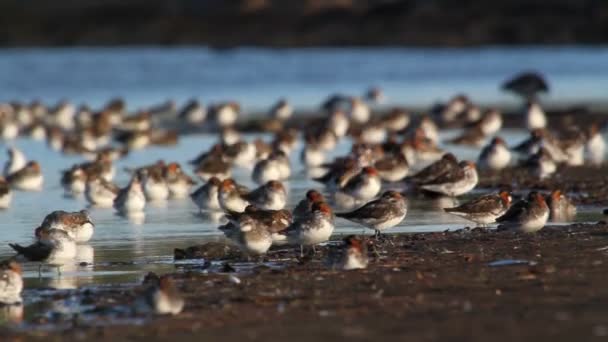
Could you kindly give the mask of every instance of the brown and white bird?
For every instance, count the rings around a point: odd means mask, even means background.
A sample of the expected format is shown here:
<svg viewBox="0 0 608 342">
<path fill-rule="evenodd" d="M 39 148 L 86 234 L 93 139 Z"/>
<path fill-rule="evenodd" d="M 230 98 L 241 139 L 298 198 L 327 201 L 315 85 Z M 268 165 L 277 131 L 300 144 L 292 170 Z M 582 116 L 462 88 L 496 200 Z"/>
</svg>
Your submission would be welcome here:
<svg viewBox="0 0 608 342">
<path fill-rule="evenodd" d="M 577 210 L 576 206 L 572 202 L 561 190 L 557 189 L 552 191 L 550 195 L 546 197 L 546 201 L 550 211 L 549 220 L 556 222 L 563 222 L 572 220 L 575 217 Z"/>
<path fill-rule="evenodd" d="M 237 120 L 240 113 L 241 107 L 238 102 L 230 101 L 231 102 L 220 103 L 215 105 L 211 107 L 211 116 L 219 127 L 226 127 L 234 125 Z"/>
<path fill-rule="evenodd" d="M 605 159 L 606 151 L 606 143 L 601 133 L 597 124 L 593 124 L 588 128 L 587 139 L 585 146 L 587 158 L 593 165 L 601 165 Z"/>
<path fill-rule="evenodd" d="M 273 243 L 272 233 L 267 229 L 266 225 L 262 224 L 259 220 L 253 217 L 250 212 L 246 212 L 236 215 L 231 215 L 229 223 L 218 228 L 225 234 L 225 236 L 238 246 L 241 251 L 249 256 L 252 255 L 261 255 L 266 253 Z"/>
<path fill-rule="evenodd" d="M 67 196 L 76 196 L 85 192 L 86 188 L 87 175 L 83 169 L 83 168 L 78 165 L 76 165 L 71 168 L 62 172 L 61 183 Z"/>
<path fill-rule="evenodd" d="M 90 240 L 94 232 L 95 227 L 87 211 L 83 210 L 76 212 L 68 212 L 61 210 L 54 211 L 46 216 L 41 224 L 40 228 L 44 230 L 57 229 L 63 230 L 67 232 L 69 236 L 77 242 L 86 242 Z"/>
<path fill-rule="evenodd" d="M 452 171 L 458 168 L 458 161 L 455 156 L 451 153 L 446 153 L 437 161 L 429 165 L 415 174 L 411 176 L 406 178 L 406 181 L 417 184 L 422 184 L 430 182 L 442 176 L 447 173 Z"/>
<path fill-rule="evenodd" d="M 218 199 L 220 206 L 223 211 L 230 212 L 235 212 L 239 213 L 243 212 L 250 203 L 247 199 L 246 196 L 248 192 L 246 188 L 238 185 L 234 180 L 229 178 L 224 180 L 221 184 L 218 193 Z"/>
<path fill-rule="evenodd" d="M 252 174 L 252 179 L 258 184 L 264 184 L 272 180 L 279 181 L 283 181 L 288 179 L 291 173 L 291 169 L 288 157 L 282 150 L 274 150 L 268 158 L 260 161 L 255 165 Z"/>
<path fill-rule="evenodd" d="M 126 187 L 121 189 L 118 193 L 114 201 L 114 207 L 118 212 L 123 214 L 132 213 L 143 212 L 146 204 L 146 199 L 141 181 L 138 175 L 136 173 L 131 179 L 130 183 Z"/>
<path fill-rule="evenodd" d="M 174 162 L 168 164 L 164 171 L 163 177 L 168 188 L 170 197 L 173 198 L 185 198 L 189 193 L 192 186 L 196 184 L 193 179 L 184 172 L 179 164 Z"/>
<path fill-rule="evenodd" d="M 513 229 L 525 232 L 535 232 L 543 228 L 549 217 L 549 213 L 550 211 L 543 195 L 534 191 L 529 193 L 526 199 L 523 199 L 513 204 L 505 214 L 497 218 L 496 222 L 500 224 L 498 228 L 501 229 Z"/>
<path fill-rule="evenodd" d="M 357 201 L 366 201 L 375 197 L 379 192 L 382 186 L 380 177 L 377 170 L 372 167 L 364 167 L 358 174 L 349 179 L 346 183 L 340 190 L 340 192 L 352 197 Z"/>
<path fill-rule="evenodd" d="M 367 267 L 369 260 L 367 250 L 364 241 L 353 235 L 349 235 L 343 239 L 342 245 L 338 247 L 337 251 L 329 254 L 329 265 L 333 268 L 344 270 L 351 270 L 364 269 Z"/>
<path fill-rule="evenodd" d="M 467 129 L 460 135 L 452 139 L 448 140 L 448 143 L 460 145 L 467 145 L 477 147 L 482 146 L 486 140 L 486 136 L 483 131 L 479 126 L 474 126 Z"/>
<path fill-rule="evenodd" d="M 526 127 L 530 130 L 541 128 L 545 128 L 547 124 L 547 119 L 545 113 L 539 103 L 535 100 L 530 100 L 526 105 L 525 111 L 526 123 Z"/>
<path fill-rule="evenodd" d="M 221 207 L 218 198 L 219 189 L 221 185 L 221 181 L 215 177 L 211 177 L 205 184 L 201 186 L 194 192 L 189 196 L 192 200 L 197 206 L 201 211 L 206 210 L 217 211 L 221 210 Z"/>
<path fill-rule="evenodd" d="M 222 156 L 211 155 L 207 156 L 196 166 L 195 173 L 200 179 L 207 182 L 210 178 L 215 177 L 221 180 L 225 179 L 230 177 L 232 173 L 231 168 L 231 164 L 223 160 Z"/>
<path fill-rule="evenodd" d="M 85 191 L 85 197 L 88 202 L 93 206 L 109 208 L 113 206 L 114 201 L 120 190 L 116 185 L 106 180 L 98 175 L 94 174 L 89 176 L 86 182 Z"/>
<path fill-rule="evenodd" d="M 509 165 L 511 158 L 511 153 L 508 148 L 504 140 L 500 137 L 494 137 L 490 144 L 483 148 L 479 157 L 478 162 L 480 169 L 491 170 L 496 171 L 501 170 Z"/>
<path fill-rule="evenodd" d="M 269 112 L 269 116 L 274 119 L 276 119 L 282 121 L 289 119 L 292 115 L 293 113 L 293 109 L 286 99 L 280 99 L 276 104 L 272 106 Z"/>
<path fill-rule="evenodd" d="M 466 219 L 481 225 L 486 225 L 495 222 L 497 218 L 506 213 L 510 206 L 512 199 L 508 191 L 502 191 L 497 194 L 490 194 L 481 196 L 456 207 L 446 208 L 444 210 L 449 213 Z"/>
<path fill-rule="evenodd" d="M 334 230 L 333 213 L 329 205 L 323 202 L 313 204 L 313 205 L 311 214 L 297 219 L 282 233 L 286 235 L 289 244 L 304 246 L 313 246 L 320 243 L 326 242 L 331 236 Z"/>
<path fill-rule="evenodd" d="M 35 161 L 30 161 L 21 169 L 7 176 L 6 180 L 12 187 L 19 190 L 32 191 L 38 191 L 42 190 L 43 183 L 44 179 L 41 169 L 40 165 Z"/>
<path fill-rule="evenodd" d="M 557 166 L 550 154 L 545 147 L 541 147 L 538 152 L 532 155 L 523 163 L 522 167 L 529 169 L 532 174 L 537 178 L 544 179 L 552 175 L 557 170 Z"/>
<path fill-rule="evenodd" d="M 244 196 L 248 202 L 261 209 L 268 210 L 280 210 L 284 208 L 287 202 L 287 192 L 283 184 L 278 181 L 270 181 L 265 184 L 250 192 Z"/>
<path fill-rule="evenodd" d="M 286 237 L 283 233 L 288 226 L 292 223 L 292 214 L 287 210 L 263 210 L 250 204 L 243 213 L 229 213 L 226 215 L 230 223 L 221 228 L 227 237 L 231 239 L 238 244 L 245 253 L 258 255 L 264 253 L 271 247 L 268 245 L 268 237 L 270 237 L 270 244 L 276 244 L 281 245 L 286 243 Z"/>
<path fill-rule="evenodd" d="M 475 164 L 469 161 L 461 161 L 457 168 L 431 181 L 420 185 L 421 188 L 428 191 L 452 197 L 460 196 L 472 190 L 478 184 L 478 175 Z"/>
<path fill-rule="evenodd" d="M 39 227 L 36 230 L 37 241 L 31 245 L 25 247 L 18 244 L 10 244 L 8 245 L 18 253 L 17 257 L 30 261 L 42 262 L 53 265 L 59 266 L 74 261 L 77 254 L 77 249 L 75 241 L 69 235 L 66 231 L 58 229 L 50 229 L 46 230 Z"/>
<path fill-rule="evenodd" d="M 175 286 L 171 278 L 167 275 L 159 277 L 155 275 L 148 275 L 144 281 L 144 285 L 147 286 L 142 296 L 137 301 L 137 310 L 145 312 L 152 312 L 156 314 L 165 315 L 165 314 L 176 315 L 180 313 L 183 309 L 185 302 L 182 296 Z"/>
<path fill-rule="evenodd" d="M 404 197 L 399 192 L 393 191 L 386 191 L 377 199 L 372 201 L 353 211 L 345 213 L 337 213 L 336 216 L 355 222 L 373 230 L 379 235 L 381 231 L 394 227 L 403 221 L 407 213 L 407 203 Z"/>
<path fill-rule="evenodd" d="M 315 203 L 320 203 L 325 201 L 323 195 L 319 192 L 315 190 L 308 190 L 305 196 L 305 198 L 300 201 L 296 206 L 293 211 L 293 219 L 299 219 L 305 217 L 312 213 L 312 208 Z"/>
<path fill-rule="evenodd" d="M 21 293 L 23 288 L 22 271 L 21 267 L 15 260 L 8 260 L 0 263 L 0 304 L 5 305 L 13 305 L 21 303 L 22 301 Z"/>
<path fill-rule="evenodd" d="M 7 152 L 9 158 L 4 167 L 3 174 L 5 177 L 25 167 L 27 163 L 27 159 L 23 153 L 18 149 L 14 147 L 10 147 Z"/>
<path fill-rule="evenodd" d="M 169 196 L 169 189 L 165 180 L 164 173 L 164 167 L 153 168 L 143 169 L 138 171 L 138 175 L 141 180 L 144 193 L 146 200 L 151 201 L 162 201 L 166 200 Z"/>
<path fill-rule="evenodd" d="M 408 175 L 409 171 L 409 165 L 405 157 L 400 153 L 394 155 L 388 155 L 374 163 L 374 166 L 378 172 L 382 180 L 388 182 L 397 182 L 402 180 Z"/>
</svg>

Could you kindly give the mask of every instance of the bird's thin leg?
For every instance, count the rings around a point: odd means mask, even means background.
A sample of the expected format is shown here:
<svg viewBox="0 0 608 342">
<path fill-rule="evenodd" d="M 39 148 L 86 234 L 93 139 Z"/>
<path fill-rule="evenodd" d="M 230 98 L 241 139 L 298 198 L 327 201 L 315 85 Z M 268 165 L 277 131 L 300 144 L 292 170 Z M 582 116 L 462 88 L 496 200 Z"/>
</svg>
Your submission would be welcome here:
<svg viewBox="0 0 608 342">
<path fill-rule="evenodd" d="M 304 253 L 303 249 L 304 251 L 303 245 L 300 245 L 300 258 L 303 258 L 304 257 Z"/>
<path fill-rule="evenodd" d="M 56 267 L 58 276 L 61 277 L 62 273 L 61 272 L 61 266 L 58 266 Z"/>
<path fill-rule="evenodd" d="M 312 245 L 313 256 L 316 255 L 316 250 L 315 245 Z"/>
</svg>

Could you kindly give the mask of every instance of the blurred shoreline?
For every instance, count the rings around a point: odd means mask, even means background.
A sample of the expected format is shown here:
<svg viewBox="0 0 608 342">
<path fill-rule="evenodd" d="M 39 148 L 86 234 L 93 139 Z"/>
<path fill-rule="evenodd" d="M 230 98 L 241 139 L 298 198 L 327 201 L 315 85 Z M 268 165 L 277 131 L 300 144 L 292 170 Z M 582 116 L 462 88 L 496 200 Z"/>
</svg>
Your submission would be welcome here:
<svg viewBox="0 0 608 342">
<path fill-rule="evenodd" d="M 530 1 L 521 0 L 489 2 L 478 0 L 461 1 L 439 0 L 435 1 L 413 0 L 314 0 L 292 1 L 268 0 L 238 0 L 232 1 L 210 0 L 175 0 L 171 1 L 151 0 L 88 0 L 51 2 L 44 0 L 7 0 L 0 2 L 0 16 L 6 29 L 0 32 L 0 46 L 104 46 L 127 45 L 206 45 L 217 48 L 227 48 L 240 46 L 291 47 L 333 46 L 446 46 L 519 45 L 604 44 L 608 42 L 608 2 L 588 0 Z"/>
</svg>

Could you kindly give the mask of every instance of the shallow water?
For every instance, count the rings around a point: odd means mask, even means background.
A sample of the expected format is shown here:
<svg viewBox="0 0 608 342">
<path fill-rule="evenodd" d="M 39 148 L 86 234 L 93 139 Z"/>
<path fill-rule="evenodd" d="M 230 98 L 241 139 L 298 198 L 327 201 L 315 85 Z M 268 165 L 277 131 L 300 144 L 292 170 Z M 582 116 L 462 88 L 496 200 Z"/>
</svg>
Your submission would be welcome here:
<svg viewBox="0 0 608 342">
<path fill-rule="evenodd" d="M 537 70 L 546 74 L 552 89 L 545 102 L 604 101 L 608 87 L 608 47 L 587 47 L 564 46 L 560 47 L 533 47 L 437 48 L 373 48 L 267 49 L 241 48 L 226 50 L 214 50 L 201 47 L 166 48 L 60 48 L 0 49 L 0 74 L 4 75 L 0 87 L 0 100 L 15 100 L 28 101 L 36 98 L 50 103 L 66 98 L 78 103 L 85 102 L 92 106 L 100 106 L 111 97 L 124 96 L 133 110 L 172 98 L 181 102 L 193 96 L 205 103 L 229 99 L 240 100 L 244 105 L 245 111 L 266 109 L 280 97 L 286 97 L 299 107 L 315 108 L 329 93 L 361 94 L 371 85 L 383 87 L 391 103 L 427 106 L 438 100 L 444 100 L 459 92 L 469 93 L 476 102 L 487 103 L 516 101 L 513 96 L 500 92 L 499 86 L 505 79 L 522 70 Z"/>
<path fill-rule="evenodd" d="M 90 284 L 125 283 L 139 282 L 146 271 L 167 272 L 176 269 L 173 260 L 173 248 L 184 247 L 208 241 L 222 239 L 221 232 L 217 230 L 218 222 L 200 215 L 192 202 L 188 199 L 170 201 L 160 204 L 148 203 L 143 221 L 129 219 L 116 215 L 113 209 L 89 208 L 91 216 L 97 227 L 91 242 L 80 246 L 78 260 L 73 264 L 62 267 L 60 277 L 56 269 L 43 267 L 42 276 L 38 278 L 38 264 L 26 263 L 24 276 L 28 288 L 52 288 L 65 289 Z M 11 242 L 26 244 L 32 241 L 34 229 L 50 211 L 59 209 L 73 211 L 86 207 L 85 198 L 65 198 L 59 182 L 61 170 L 82 159 L 75 157 L 67 157 L 50 150 L 42 143 L 23 139 L 13 142 L 31 158 L 41 163 L 45 177 L 44 191 L 38 192 L 15 192 L 11 209 L 0 212 L 0 260 L 14 254 L 7 244 Z M 131 153 L 128 157 L 116 163 L 117 173 L 116 182 L 121 185 L 127 184 L 127 174 L 121 169 L 151 163 L 159 159 L 179 162 L 183 165 L 215 141 L 216 137 L 211 135 L 184 136 L 176 147 L 155 147 Z M 412 198 L 409 202 L 409 212 L 403 223 L 392 230 L 395 232 L 441 231 L 471 226 L 469 222 L 443 212 L 434 200 Z M 290 207 L 295 206 L 309 188 L 322 189 L 319 185 L 307 179 L 303 167 L 297 162 L 298 148 L 292 155 L 293 177 L 287 184 L 290 195 Z M 336 223 L 336 234 L 363 233 L 363 228 L 339 218 Z M 476 159 L 478 150 L 452 146 L 445 147 L 461 158 Z M 593 221 L 599 219 L 598 209 L 582 207 L 576 221 Z M 239 182 L 249 186 L 255 186 L 249 178 L 250 170 L 237 170 L 234 175 Z M 518 141 L 526 135 L 523 131 L 505 130 L 503 134 L 509 142 Z M 345 153 L 351 144 L 343 140 L 331 154 L 336 155 Z M 446 131 L 445 137 L 453 136 L 459 131 Z M 252 139 L 254 135 L 246 135 L 245 139 Z"/>
</svg>

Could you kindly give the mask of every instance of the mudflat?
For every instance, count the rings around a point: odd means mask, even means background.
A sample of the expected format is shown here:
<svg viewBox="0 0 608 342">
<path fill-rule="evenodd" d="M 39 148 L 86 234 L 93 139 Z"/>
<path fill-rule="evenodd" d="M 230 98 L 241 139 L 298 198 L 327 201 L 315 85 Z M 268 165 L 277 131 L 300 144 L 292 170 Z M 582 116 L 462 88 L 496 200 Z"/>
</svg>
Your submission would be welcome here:
<svg viewBox="0 0 608 342">
<path fill-rule="evenodd" d="M 583 340 L 608 335 L 606 318 L 608 297 L 607 259 L 608 253 L 608 224 L 604 221 L 593 224 L 577 224 L 565 226 L 548 226 L 536 234 L 466 228 L 452 232 L 387 235 L 379 240 L 367 239 L 370 261 L 368 269 L 353 271 L 332 270 L 325 262 L 329 246 L 319 247 L 315 255 L 302 258 L 294 250 L 282 249 L 270 252 L 261 263 L 253 262 L 247 271 L 232 272 L 243 259 L 225 250 L 228 258 L 216 273 L 209 264 L 176 265 L 175 279 L 186 300 L 185 312 L 175 317 L 141 317 L 137 324 L 107 324 L 108 316 L 117 321 L 134 318 L 126 311 L 115 308 L 130 305 L 136 297 L 136 289 L 107 287 L 93 291 L 80 290 L 78 298 L 92 308 L 88 314 L 92 319 L 82 320 L 78 317 L 34 319 L 26 323 L 27 330 L 4 330 L 3 335 L 17 338 L 40 337 L 51 340 L 78 338 L 88 340 L 185 340 L 206 338 L 227 341 L 289 339 L 293 341 L 316 339 L 382 340 L 386 339 L 415 340 L 511 341 L 524 339 Z M 55 322 L 56 330 L 38 329 L 41 325 Z M 209 259 L 220 256 L 208 252 Z"/>
</svg>

